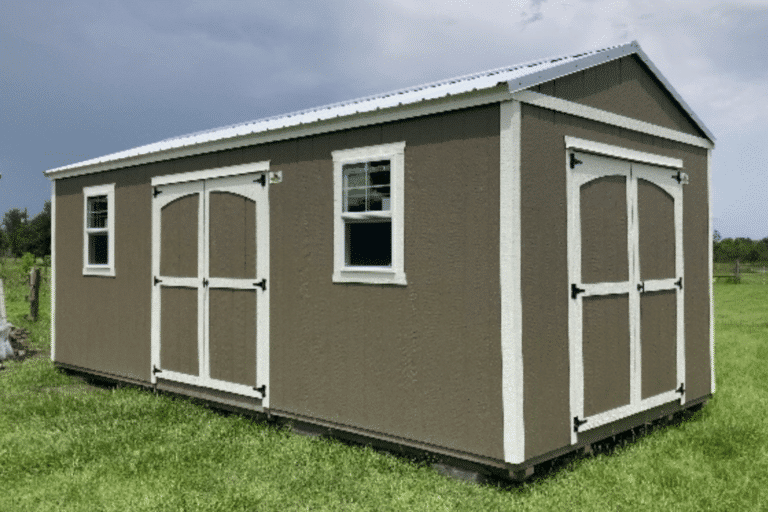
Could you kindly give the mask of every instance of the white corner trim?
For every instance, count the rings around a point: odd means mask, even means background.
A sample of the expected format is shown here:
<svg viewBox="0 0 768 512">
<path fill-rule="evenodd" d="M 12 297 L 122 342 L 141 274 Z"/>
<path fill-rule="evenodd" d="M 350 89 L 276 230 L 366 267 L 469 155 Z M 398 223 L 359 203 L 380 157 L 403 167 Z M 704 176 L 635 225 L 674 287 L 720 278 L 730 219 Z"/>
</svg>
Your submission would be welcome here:
<svg viewBox="0 0 768 512">
<path fill-rule="evenodd" d="M 116 277 L 115 231 L 115 217 L 116 213 L 115 202 L 115 183 L 101 185 L 88 187 L 83 187 L 83 275 L 97 276 Z M 108 238 L 108 264 L 89 264 L 88 259 L 88 228 L 87 224 L 88 220 L 88 197 L 106 195 L 108 206 L 107 228 Z"/>
<path fill-rule="evenodd" d="M 525 461 L 524 396 L 522 333 L 521 258 L 521 189 L 520 176 L 521 112 L 520 103 L 514 100 L 500 103 L 500 268 L 502 387 L 504 456 L 507 463 L 518 464 Z"/>
<path fill-rule="evenodd" d="M 607 156 L 664 167 L 676 168 L 679 169 L 683 168 L 683 160 L 650 153 L 627 149 L 623 147 L 606 144 L 573 137 L 565 136 L 565 145 L 566 149 L 573 149 L 589 153 Z"/>
<path fill-rule="evenodd" d="M 50 321 L 51 360 L 55 362 L 56 344 L 56 261 L 56 181 L 51 179 L 51 264 L 50 287 L 50 302 L 51 300 Z"/>
<path fill-rule="evenodd" d="M 162 185 L 201 180 L 261 172 L 269 171 L 270 161 L 266 161 L 254 162 L 238 165 L 222 167 L 184 173 L 156 176 L 151 179 L 152 186 L 158 186 Z"/>
<path fill-rule="evenodd" d="M 332 283 L 350 283 L 407 285 L 404 261 L 404 158 L 405 141 L 393 143 L 332 151 L 334 199 L 333 207 L 334 223 L 334 265 L 332 277 Z M 392 233 L 391 245 L 392 255 L 391 267 L 373 267 L 347 266 L 345 259 L 346 250 L 344 216 L 352 217 L 353 214 L 342 214 L 342 167 L 347 164 L 379 160 L 390 159 L 390 172 L 391 208 L 389 214 L 381 217 L 391 219 Z M 368 216 L 380 216 L 373 213 L 367 213 Z"/>
<path fill-rule="evenodd" d="M 512 98 L 525 103 L 595 121 L 670 140 L 708 149 L 714 148 L 714 144 L 707 139 L 635 119 L 592 107 L 531 91 L 524 90 L 510 94 Z"/>
<path fill-rule="evenodd" d="M 711 382 L 711 393 L 715 393 L 716 382 L 715 379 L 715 331 L 714 324 L 715 320 L 714 313 L 713 267 L 713 231 L 712 208 L 713 204 L 712 199 L 712 187 L 711 150 L 707 150 L 707 175 L 708 197 L 708 225 L 709 247 L 709 267 L 708 271 L 710 312 L 709 313 L 710 318 L 709 322 L 710 350 Z"/>
</svg>

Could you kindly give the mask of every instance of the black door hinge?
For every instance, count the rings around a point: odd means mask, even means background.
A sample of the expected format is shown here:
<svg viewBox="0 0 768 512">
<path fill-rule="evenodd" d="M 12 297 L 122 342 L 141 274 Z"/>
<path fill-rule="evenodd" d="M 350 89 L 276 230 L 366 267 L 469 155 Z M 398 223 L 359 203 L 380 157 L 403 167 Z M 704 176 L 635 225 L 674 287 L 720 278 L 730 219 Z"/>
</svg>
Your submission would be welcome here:
<svg viewBox="0 0 768 512">
<path fill-rule="evenodd" d="M 162 372 L 162 370 L 156 366 L 154 364 L 153 366 L 152 373 L 155 374 Z"/>
<path fill-rule="evenodd" d="M 267 282 L 266 278 L 263 278 L 260 282 L 254 283 L 254 286 L 261 287 L 263 291 L 266 291 Z"/>
<path fill-rule="evenodd" d="M 267 174 L 263 173 L 258 177 L 260 178 L 253 179 L 254 183 L 259 183 L 263 186 L 262 187 L 266 186 L 266 175 Z"/>
<path fill-rule="evenodd" d="M 675 283 L 679 288 L 680 289 L 682 290 L 683 286 L 683 279 L 681 276 Z"/>
<path fill-rule="evenodd" d="M 575 153 L 572 152 L 570 155 L 570 169 L 574 169 L 576 165 L 579 165 L 583 163 L 583 161 L 579 160 L 576 158 Z"/>
<path fill-rule="evenodd" d="M 203 286 L 206 287 L 209 285 L 209 281 L 205 278 L 203 278 Z"/>
<path fill-rule="evenodd" d="M 154 279 L 154 285 L 158 285 L 157 284 L 162 282 L 162 280 L 155 276 Z"/>
<path fill-rule="evenodd" d="M 157 197 L 158 195 L 162 193 L 162 191 L 157 187 L 153 187 L 153 198 Z"/>
<path fill-rule="evenodd" d="M 263 399 L 264 398 L 266 397 L 266 385 L 263 385 L 259 387 L 254 387 L 253 389 L 258 392 L 261 393 Z"/>
<path fill-rule="evenodd" d="M 571 295 L 572 299 L 576 299 L 578 294 L 581 293 L 585 292 L 585 289 L 578 288 L 576 284 L 571 284 Z"/>
<path fill-rule="evenodd" d="M 640 293 L 644 293 L 645 292 L 644 287 L 644 282 L 642 282 L 637 285 L 637 289 Z"/>
<path fill-rule="evenodd" d="M 675 390 L 676 392 L 682 395 L 686 392 L 685 391 L 684 383 L 681 383 L 679 387 Z"/>
<path fill-rule="evenodd" d="M 586 423 L 588 421 L 586 420 L 580 420 L 577 416 L 573 418 L 573 430 L 574 432 L 578 432 L 580 426 Z"/>
</svg>

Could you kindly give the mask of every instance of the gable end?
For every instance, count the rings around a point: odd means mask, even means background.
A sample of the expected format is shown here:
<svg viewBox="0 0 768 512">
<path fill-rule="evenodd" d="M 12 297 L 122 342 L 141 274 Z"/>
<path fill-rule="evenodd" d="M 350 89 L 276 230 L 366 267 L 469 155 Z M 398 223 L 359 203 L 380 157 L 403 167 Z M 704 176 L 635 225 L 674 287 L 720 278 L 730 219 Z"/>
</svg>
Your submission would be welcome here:
<svg viewBox="0 0 768 512">
<path fill-rule="evenodd" d="M 637 56 L 630 55 L 540 84 L 530 89 L 537 92 L 643 121 L 696 136 L 707 138 L 707 134 L 701 131 L 661 83 Z"/>
</svg>

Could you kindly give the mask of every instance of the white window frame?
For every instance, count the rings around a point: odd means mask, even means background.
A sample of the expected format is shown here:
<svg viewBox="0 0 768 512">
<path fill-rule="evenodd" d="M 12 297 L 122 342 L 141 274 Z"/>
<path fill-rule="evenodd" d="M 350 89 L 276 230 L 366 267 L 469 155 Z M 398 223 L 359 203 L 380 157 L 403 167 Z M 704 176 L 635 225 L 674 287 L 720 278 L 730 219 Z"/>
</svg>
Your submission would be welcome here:
<svg viewBox="0 0 768 512">
<path fill-rule="evenodd" d="M 115 268 L 115 206 L 114 195 L 115 183 L 83 188 L 83 275 L 104 276 L 114 277 L 116 275 Z M 106 228 L 88 228 L 88 199 L 97 196 L 107 196 L 107 209 L 108 211 Z M 106 232 L 108 236 L 108 252 L 106 264 L 91 264 L 89 261 L 89 233 Z"/>
<path fill-rule="evenodd" d="M 334 270 L 332 278 L 334 283 L 354 283 L 407 285 L 404 267 L 404 154 L 405 142 L 394 143 L 332 151 L 334 166 Z M 387 213 L 383 211 L 369 212 L 343 212 L 343 165 L 362 163 L 380 160 L 390 160 L 390 209 Z M 386 218 L 391 219 L 392 238 L 391 242 L 392 258 L 390 266 L 346 266 L 346 252 L 345 219 L 358 219 L 360 218 Z"/>
</svg>

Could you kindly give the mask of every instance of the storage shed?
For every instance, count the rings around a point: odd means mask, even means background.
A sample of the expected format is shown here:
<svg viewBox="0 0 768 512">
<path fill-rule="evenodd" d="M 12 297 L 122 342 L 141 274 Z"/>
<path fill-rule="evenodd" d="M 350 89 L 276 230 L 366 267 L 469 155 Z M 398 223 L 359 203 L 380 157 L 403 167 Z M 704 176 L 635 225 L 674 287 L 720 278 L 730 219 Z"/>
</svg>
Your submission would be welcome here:
<svg viewBox="0 0 768 512">
<path fill-rule="evenodd" d="M 199 398 L 375 444 L 425 451 L 458 463 L 515 477 L 530 475 L 536 464 L 653 420 L 705 403 L 714 393 L 711 264 L 710 154 L 715 138 L 634 41 L 597 51 L 546 59 L 167 140 L 45 172 L 52 181 L 53 240 L 52 357 L 59 367 Z"/>
</svg>

